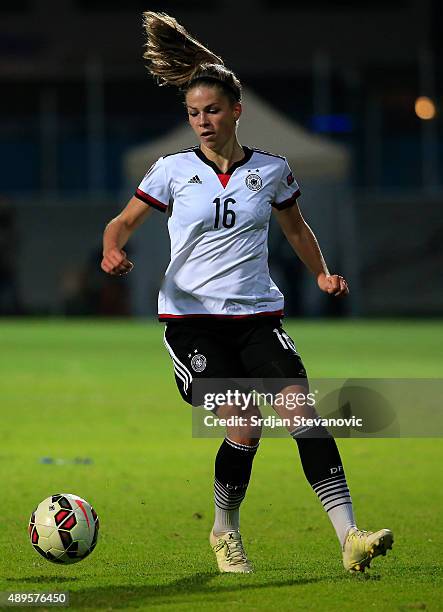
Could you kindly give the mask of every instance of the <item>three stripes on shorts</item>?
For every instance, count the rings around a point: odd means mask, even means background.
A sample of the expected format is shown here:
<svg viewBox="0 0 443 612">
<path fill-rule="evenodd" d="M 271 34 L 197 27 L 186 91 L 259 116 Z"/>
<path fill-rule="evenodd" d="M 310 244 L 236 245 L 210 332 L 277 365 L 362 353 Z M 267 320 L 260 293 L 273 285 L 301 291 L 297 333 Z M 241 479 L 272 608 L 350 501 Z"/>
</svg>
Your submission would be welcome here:
<svg viewBox="0 0 443 612">
<path fill-rule="evenodd" d="M 185 394 L 187 393 L 188 389 L 192 382 L 193 378 L 192 374 L 185 364 L 180 361 L 169 344 L 166 339 L 166 329 L 165 331 L 163 339 L 165 346 L 169 353 L 173 362 L 174 371 L 177 378 L 181 380 L 183 384 L 183 389 Z"/>
</svg>

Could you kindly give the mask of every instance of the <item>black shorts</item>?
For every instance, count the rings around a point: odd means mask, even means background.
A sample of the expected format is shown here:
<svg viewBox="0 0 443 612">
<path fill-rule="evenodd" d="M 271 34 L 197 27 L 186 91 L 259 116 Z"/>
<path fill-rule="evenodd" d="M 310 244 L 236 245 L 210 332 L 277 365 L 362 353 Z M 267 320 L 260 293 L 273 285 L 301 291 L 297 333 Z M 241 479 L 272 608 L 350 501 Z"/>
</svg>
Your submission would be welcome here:
<svg viewBox="0 0 443 612">
<path fill-rule="evenodd" d="M 219 379 L 282 379 L 307 379 L 306 371 L 293 341 L 284 330 L 279 316 L 262 318 L 237 320 L 199 319 L 173 320 L 166 323 L 164 341 L 173 363 L 175 377 L 178 388 L 184 400 L 191 405 L 200 405 L 200 398 L 193 396 L 193 381 L 200 378 Z M 280 385 L 279 391 L 287 384 L 286 380 L 284 385 Z M 274 382 L 272 392 L 277 392 L 275 386 Z"/>
</svg>

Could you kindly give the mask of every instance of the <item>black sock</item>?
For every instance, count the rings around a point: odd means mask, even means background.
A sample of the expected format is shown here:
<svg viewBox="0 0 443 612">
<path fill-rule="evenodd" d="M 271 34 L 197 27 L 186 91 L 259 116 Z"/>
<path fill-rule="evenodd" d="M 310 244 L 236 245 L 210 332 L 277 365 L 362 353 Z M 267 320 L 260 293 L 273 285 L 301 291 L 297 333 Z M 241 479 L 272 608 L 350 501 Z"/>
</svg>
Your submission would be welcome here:
<svg viewBox="0 0 443 612">
<path fill-rule="evenodd" d="M 245 496 L 251 473 L 253 460 L 259 444 L 249 446 L 236 443 L 226 438 L 221 445 L 217 454 L 215 462 L 214 494 L 215 502 L 215 519 L 213 531 L 217 534 L 239 530 L 239 508 Z"/>
<path fill-rule="evenodd" d="M 313 428 L 300 428 L 291 432 L 291 436 L 296 440 L 305 476 L 322 503 L 335 529 L 341 545 L 343 545 L 348 530 L 355 525 L 351 498 L 337 445 L 334 439 L 323 426 Z"/>
</svg>

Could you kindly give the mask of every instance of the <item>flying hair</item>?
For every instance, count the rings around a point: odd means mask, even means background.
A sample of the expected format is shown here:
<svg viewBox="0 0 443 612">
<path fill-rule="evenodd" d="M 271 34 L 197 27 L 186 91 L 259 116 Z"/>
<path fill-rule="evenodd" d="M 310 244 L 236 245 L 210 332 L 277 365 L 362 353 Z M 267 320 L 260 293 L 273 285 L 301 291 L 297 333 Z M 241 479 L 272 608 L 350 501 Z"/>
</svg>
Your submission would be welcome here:
<svg viewBox="0 0 443 612">
<path fill-rule="evenodd" d="M 212 52 L 189 34 L 184 27 L 173 18 L 165 13 L 158 13 L 149 11 L 143 13 L 143 25 L 147 38 L 143 57 L 147 62 L 147 68 L 160 86 L 167 85 L 176 86 L 185 92 L 199 83 L 204 83 L 221 88 L 233 101 L 241 101 L 241 85 L 234 73 L 225 67 L 222 58 Z"/>
</svg>

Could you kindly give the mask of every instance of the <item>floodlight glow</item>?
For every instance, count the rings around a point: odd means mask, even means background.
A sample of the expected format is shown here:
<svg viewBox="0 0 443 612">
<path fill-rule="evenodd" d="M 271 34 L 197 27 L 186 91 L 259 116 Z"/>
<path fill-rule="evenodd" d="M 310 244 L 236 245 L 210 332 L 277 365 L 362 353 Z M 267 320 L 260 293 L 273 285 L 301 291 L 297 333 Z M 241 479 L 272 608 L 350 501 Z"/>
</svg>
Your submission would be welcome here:
<svg viewBox="0 0 443 612">
<path fill-rule="evenodd" d="M 421 96 L 416 99 L 415 104 L 415 110 L 416 114 L 420 119 L 425 120 L 430 120 L 434 118 L 436 114 L 436 108 L 434 102 L 429 98 L 425 96 Z"/>
</svg>

